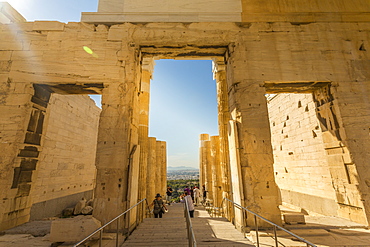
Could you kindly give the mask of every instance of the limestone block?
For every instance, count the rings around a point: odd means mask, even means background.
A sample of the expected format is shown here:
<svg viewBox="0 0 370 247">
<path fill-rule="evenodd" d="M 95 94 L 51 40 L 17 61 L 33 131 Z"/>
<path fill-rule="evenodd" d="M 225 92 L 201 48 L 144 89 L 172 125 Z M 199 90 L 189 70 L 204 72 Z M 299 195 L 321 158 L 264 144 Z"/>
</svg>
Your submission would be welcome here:
<svg viewBox="0 0 370 247">
<path fill-rule="evenodd" d="M 283 213 L 283 218 L 285 223 L 288 224 L 305 224 L 305 218 L 303 214 L 291 214 L 285 213 L 284 215 Z"/>
<path fill-rule="evenodd" d="M 61 22 L 55 21 L 35 21 L 33 27 L 33 31 L 63 31 L 64 29 L 65 24 Z"/>
<path fill-rule="evenodd" d="M 54 242 L 77 242 L 81 240 L 90 234 L 95 230 L 101 226 L 101 222 L 91 216 L 76 216 L 78 217 L 70 218 L 58 219 L 52 222 L 49 241 Z"/>
</svg>

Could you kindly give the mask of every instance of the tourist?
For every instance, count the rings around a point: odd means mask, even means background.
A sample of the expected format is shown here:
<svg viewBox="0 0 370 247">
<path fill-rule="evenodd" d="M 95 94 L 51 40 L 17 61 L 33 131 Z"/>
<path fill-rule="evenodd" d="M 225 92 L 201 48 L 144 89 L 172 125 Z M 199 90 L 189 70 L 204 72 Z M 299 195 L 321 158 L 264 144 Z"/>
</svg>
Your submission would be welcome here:
<svg viewBox="0 0 370 247">
<path fill-rule="evenodd" d="M 191 218 L 195 217 L 194 216 L 194 206 L 193 201 L 190 195 L 189 194 L 185 194 L 182 196 L 179 197 L 182 198 L 181 202 L 185 203 L 185 200 L 188 206 L 188 210 Z"/>
<path fill-rule="evenodd" d="M 194 188 L 192 185 L 190 188 L 190 194 L 193 201 L 194 203 Z"/>
<path fill-rule="evenodd" d="M 167 188 L 166 195 L 166 200 L 169 206 L 170 204 L 171 206 L 172 192 L 173 192 L 172 188 L 168 186 Z"/>
<path fill-rule="evenodd" d="M 193 191 L 194 195 L 194 204 L 196 207 L 199 203 L 200 205 L 200 197 L 201 193 L 198 187 L 196 185 Z"/>
<path fill-rule="evenodd" d="M 158 193 L 153 201 L 150 206 L 154 206 L 153 209 L 154 217 L 157 218 L 162 218 L 162 214 L 164 213 L 164 209 L 167 210 L 160 194 Z"/>
<path fill-rule="evenodd" d="M 190 195 L 190 190 L 187 185 L 185 189 L 184 188 L 184 192 L 186 195 Z"/>
<path fill-rule="evenodd" d="M 206 201 L 207 196 L 207 192 L 205 186 L 205 185 L 202 186 L 203 196 L 203 205 Z"/>
</svg>

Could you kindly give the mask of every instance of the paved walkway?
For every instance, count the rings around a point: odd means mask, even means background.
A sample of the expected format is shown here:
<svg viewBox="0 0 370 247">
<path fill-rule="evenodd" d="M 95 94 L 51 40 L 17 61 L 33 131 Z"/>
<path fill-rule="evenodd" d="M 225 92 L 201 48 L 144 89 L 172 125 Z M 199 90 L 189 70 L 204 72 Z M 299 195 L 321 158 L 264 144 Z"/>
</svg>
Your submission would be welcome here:
<svg viewBox="0 0 370 247">
<path fill-rule="evenodd" d="M 149 218 L 145 219 L 133 233 L 129 237 L 123 245 L 124 247 L 137 246 L 188 246 L 186 226 L 183 210 L 183 204 L 172 204 L 172 206 L 168 206 L 169 212 L 164 215 L 162 219 Z M 239 232 L 235 228 L 230 222 L 223 218 L 211 218 L 203 207 L 197 207 L 194 214 L 195 218 L 191 218 L 197 242 L 197 246 L 207 247 L 216 246 L 221 246 L 230 247 L 235 246 L 254 247 L 254 245 L 249 241 Z"/>
<path fill-rule="evenodd" d="M 228 221 L 224 218 L 218 217 L 213 218 L 209 216 L 205 209 L 201 206 L 196 207 L 194 215 L 195 216 L 192 220 L 192 224 L 194 229 L 195 235 L 197 242 L 197 246 L 207 247 L 216 246 L 223 246 L 228 247 L 235 246 L 254 247 L 253 243 L 247 239 L 243 237 L 243 234 L 235 229 L 234 225 Z"/>
<path fill-rule="evenodd" d="M 312 216 L 306 215 L 306 225 L 286 225 L 285 227 L 300 236 L 321 247 L 370 247 L 370 230 L 365 227 L 347 220 L 333 217 L 323 216 Z M 169 207 L 169 212 L 164 215 L 162 219 L 149 218 L 144 220 L 122 246 L 188 246 L 186 224 L 183 215 L 183 204 L 173 204 Z M 192 219 L 197 245 L 201 247 L 206 246 L 239 246 L 254 247 L 253 243 L 246 239 L 240 232 L 236 230 L 232 224 L 223 218 L 214 218 L 210 217 L 203 207 L 197 207 Z M 50 221 L 36 221 L 5 231 L 5 235 L 0 235 L 0 247 L 50 247 L 51 243 L 48 238 L 48 233 L 50 230 Z M 278 232 L 280 246 L 290 247 L 305 246 L 305 245 L 294 240 L 289 236 L 282 232 Z M 275 246 L 273 241 L 271 232 L 260 232 L 260 241 L 262 247 Z M 115 246 L 115 234 L 104 234 L 103 247 L 111 247 Z M 255 232 L 251 231 L 248 237 L 255 242 Z M 64 244 L 59 247 L 73 246 L 68 244 Z M 89 246 L 98 246 L 96 243 Z"/>
</svg>

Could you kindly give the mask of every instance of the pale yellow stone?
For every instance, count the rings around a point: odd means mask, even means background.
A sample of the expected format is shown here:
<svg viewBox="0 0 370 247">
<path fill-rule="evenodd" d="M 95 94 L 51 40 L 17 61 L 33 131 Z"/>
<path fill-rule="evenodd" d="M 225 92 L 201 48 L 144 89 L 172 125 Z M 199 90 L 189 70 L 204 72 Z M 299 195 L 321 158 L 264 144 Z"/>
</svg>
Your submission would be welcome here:
<svg viewBox="0 0 370 247">
<path fill-rule="evenodd" d="M 95 230 L 101 226 L 101 224 L 98 220 L 91 216 L 81 216 L 83 215 L 71 218 L 64 218 L 58 219 L 53 221 L 51 227 L 49 241 L 52 242 L 77 242 L 81 240 L 90 234 Z M 93 238 L 97 238 L 100 236 L 97 234 Z"/>
</svg>

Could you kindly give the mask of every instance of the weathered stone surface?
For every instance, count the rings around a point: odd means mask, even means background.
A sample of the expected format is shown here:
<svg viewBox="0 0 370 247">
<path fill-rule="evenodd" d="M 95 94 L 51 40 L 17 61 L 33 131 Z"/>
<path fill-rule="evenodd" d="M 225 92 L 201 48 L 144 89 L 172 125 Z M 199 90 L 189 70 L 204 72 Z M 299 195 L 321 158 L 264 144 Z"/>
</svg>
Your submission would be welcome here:
<svg viewBox="0 0 370 247">
<path fill-rule="evenodd" d="M 82 213 L 82 211 L 86 206 L 86 199 L 84 198 L 82 198 L 76 205 L 74 208 L 73 214 L 76 215 L 78 215 Z"/>
<path fill-rule="evenodd" d="M 86 206 L 81 210 L 81 214 L 86 215 L 92 214 L 93 210 L 93 207 L 91 206 Z"/>
<path fill-rule="evenodd" d="M 368 162 L 370 137 L 368 132 L 369 122 L 369 92 L 368 67 L 369 6 L 366 0 L 353 1 L 337 0 L 334 5 L 331 1 L 272 1 L 269 5 L 257 0 L 242 0 L 232 15 L 242 21 L 232 22 L 220 13 L 236 6 L 231 4 L 221 10 L 218 0 L 208 9 L 219 10 L 218 19 L 227 22 L 207 22 L 216 16 L 210 13 L 203 14 L 193 8 L 210 2 L 199 2 L 186 7 L 194 12 L 171 15 L 182 3 L 173 3 L 173 9 L 168 8 L 166 18 L 172 22 L 153 22 L 162 18 L 143 10 L 158 7 L 150 1 L 139 15 L 147 18 L 146 23 L 126 22 L 122 1 L 102 1 L 93 24 L 44 22 L 0 25 L 0 65 L 2 69 L 0 73 L 0 111 L 3 117 L 0 122 L 2 156 L 0 169 L 1 227 L 9 227 L 27 221 L 32 200 L 41 201 L 71 194 L 70 177 L 78 177 L 82 182 L 74 180 L 73 189 L 92 188 L 94 174 L 84 172 L 86 163 L 73 161 L 73 170 L 69 161 L 52 163 L 45 171 L 39 168 L 51 149 L 62 150 L 63 157 L 74 157 L 82 152 L 81 145 L 70 145 L 69 134 L 62 128 L 51 138 L 46 138 L 53 89 L 65 94 L 102 93 L 103 97 L 96 157 L 97 170 L 95 193 L 96 197 L 94 215 L 106 222 L 126 209 L 136 195 L 131 195 L 129 189 L 130 154 L 145 135 L 146 121 L 140 121 L 140 111 L 148 108 L 140 106 L 140 93 L 148 89 L 149 73 L 143 72 L 144 59 L 211 59 L 224 62 L 224 74 L 218 75 L 223 82 L 221 104 L 222 118 L 220 132 L 224 149 L 228 133 L 229 152 L 224 152 L 230 161 L 230 188 L 223 191 L 233 193 L 233 199 L 244 206 L 249 206 L 271 220 L 280 223 L 280 194 L 274 178 L 274 154 L 271 145 L 270 125 L 265 95 L 271 88 L 266 84 L 279 83 L 289 84 L 290 92 L 308 91 L 307 82 L 320 87 L 312 91 L 325 150 L 331 178 L 325 169 L 317 169 L 324 172 L 322 184 L 326 186 L 331 179 L 335 192 L 324 195 L 325 189 L 301 188 L 311 175 L 306 173 L 299 186 L 291 195 L 312 196 L 317 193 L 325 196 L 326 201 L 338 202 L 338 215 L 367 223 L 370 216 L 370 204 Z M 283 159 L 297 158 L 290 163 L 297 174 L 309 162 L 299 162 L 307 158 L 304 154 L 298 157 L 296 149 Z M 303 133 L 316 141 L 321 138 L 317 129 Z M 31 154 L 38 157 L 18 157 L 25 154 L 26 146 L 36 147 Z M 307 151 L 317 154 L 316 145 L 308 142 Z M 240 216 L 235 222 L 242 228 L 245 220 Z M 75 130 L 88 129 L 89 123 L 84 126 L 74 126 Z M 133 9 L 139 6 L 130 1 L 125 3 Z M 141 179 L 152 172 L 148 171 L 139 173 Z M 63 124 L 73 126 L 74 120 Z M 145 192 L 152 197 L 156 192 Z M 27 170 L 21 170 L 21 161 Z M 80 106 L 69 109 L 75 112 Z M 112 9 L 119 12 L 110 15 Z M 84 46 L 92 51 L 86 53 Z M 307 186 L 316 186 L 310 181 Z M 315 174 L 315 181 L 321 175 Z M 210 175 L 206 172 L 202 179 Z M 148 151 L 148 160 L 152 158 Z"/>
<path fill-rule="evenodd" d="M 54 242 L 77 242 L 81 240 L 88 235 L 101 226 L 101 222 L 91 216 L 77 216 L 72 218 L 58 219 L 52 222 L 49 241 Z"/>
<path fill-rule="evenodd" d="M 305 218 L 303 214 L 290 214 L 287 213 L 283 214 L 283 219 L 286 224 L 305 224 Z"/>
</svg>

